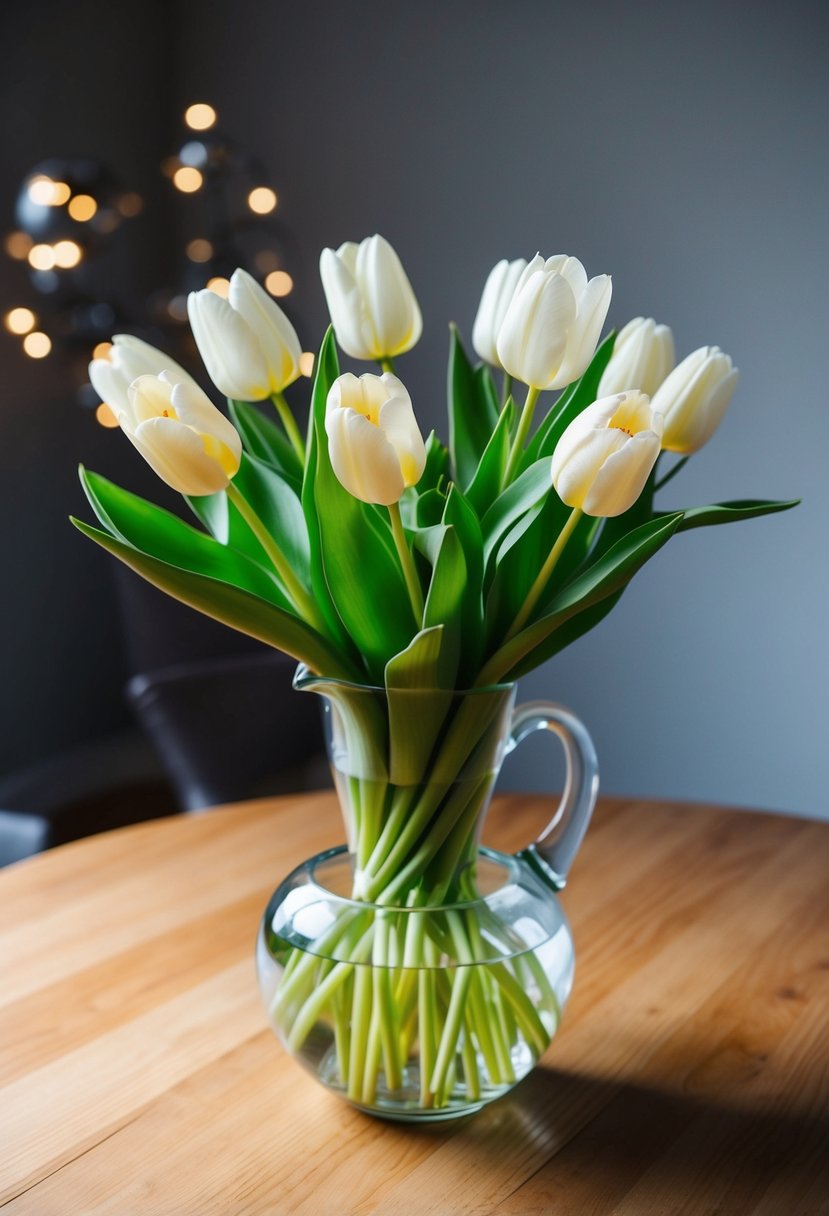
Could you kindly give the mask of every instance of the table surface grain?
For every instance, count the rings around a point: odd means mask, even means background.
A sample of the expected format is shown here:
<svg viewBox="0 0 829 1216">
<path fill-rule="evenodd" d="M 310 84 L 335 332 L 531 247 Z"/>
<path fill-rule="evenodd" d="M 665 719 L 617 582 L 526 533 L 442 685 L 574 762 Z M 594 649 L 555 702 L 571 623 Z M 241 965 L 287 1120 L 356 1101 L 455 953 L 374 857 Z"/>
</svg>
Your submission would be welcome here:
<svg viewBox="0 0 829 1216">
<path fill-rule="evenodd" d="M 576 984 L 561 1030 L 540 1066 L 509 1095 L 472 1118 L 425 1129 L 373 1120 L 326 1093 L 286 1056 L 264 1021 L 251 960 L 257 923 L 270 891 L 290 868 L 340 837 L 333 795 L 325 793 L 270 800 L 132 827 L 60 848 L 0 873 L 0 1201 L 4 1216 L 151 1216 L 302 1213 L 311 1216 L 608 1216 L 709 1216 L 795 1216 L 829 1212 L 829 825 L 702 806 L 603 800 L 563 898 L 577 941 Z M 488 842 L 510 850 L 525 844 L 546 817 L 543 799 L 511 795 L 496 802 L 486 834 Z"/>
</svg>

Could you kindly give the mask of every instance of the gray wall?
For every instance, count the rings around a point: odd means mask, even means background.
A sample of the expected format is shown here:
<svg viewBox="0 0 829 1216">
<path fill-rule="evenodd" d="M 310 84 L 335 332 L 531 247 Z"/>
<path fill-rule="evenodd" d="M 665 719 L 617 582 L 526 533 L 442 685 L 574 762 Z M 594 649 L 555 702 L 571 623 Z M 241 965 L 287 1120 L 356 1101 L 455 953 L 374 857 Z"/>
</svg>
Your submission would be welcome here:
<svg viewBox="0 0 829 1216">
<path fill-rule="evenodd" d="M 402 366 L 423 422 L 442 424 L 447 321 L 456 319 L 468 335 L 485 273 L 497 258 L 566 251 L 614 278 L 613 325 L 641 312 L 672 324 L 680 352 L 716 341 L 743 369 L 739 393 L 719 434 L 666 493 L 666 506 L 760 495 L 805 498 L 797 513 L 677 538 L 637 579 L 618 608 L 597 630 L 524 682 L 524 695 L 559 698 L 581 713 L 597 740 L 606 791 L 727 801 L 818 815 L 827 813 L 823 694 L 828 650 L 823 618 L 829 582 L 822 522 L 827 506 L 828 403 L 819 369 L 826 330 L 827 22 L 819 3 L 713 5 L 498 3 L 488 0 L 419 4 L 264 4 L 246 0 L 145 7 L 139 25 L 119 31 L 112 5 L 51 5 L 53 10 L 93 13 L 86 35 L 116 44 L 88 73 L 88 43 L 75 37 L 80 58 L 59 110 L 35 107 L 14 142 L 17 165 L 67 142 L 154 170 L 163 98 L 169 119 L 198 96 L 217 104 L 225 123 L 264 157 L 280 192 L 281 217 L 297 237 L 301 261 L 293 268 L 310 344 L 326 320 L 315 262 L 319 248 L 380 230 L 397 245 L 419 295 L 426 320 L 424 339 Z M 122 459 L 69 413 L 41 452 L 32 423 L 48 433 L 60 385 L 30 368 L 14 404 L 2 410 L 2 451 L 13 441 L 16 483 L 1 485 L 4 539 L 21 557 L 4 596 L 7 714 L 16 745 L 0 757 L 0 768 L 101 730 L 118 711 L 121 673 L 117 639 L 98 585 L 101 565 L 58 521 L 76 501 L 69 489 L 78 455 L 117 477 Z M 511 768 L 512 784 L 543 787 L 545 756 L 533 746 L 530 764 Z M 33 515 L 8 528 L 22 496 Z M 35 410 L 23 425 L 19 400 Z M 50 498 L 33 487 L 52 479 Z"/>
</svg>

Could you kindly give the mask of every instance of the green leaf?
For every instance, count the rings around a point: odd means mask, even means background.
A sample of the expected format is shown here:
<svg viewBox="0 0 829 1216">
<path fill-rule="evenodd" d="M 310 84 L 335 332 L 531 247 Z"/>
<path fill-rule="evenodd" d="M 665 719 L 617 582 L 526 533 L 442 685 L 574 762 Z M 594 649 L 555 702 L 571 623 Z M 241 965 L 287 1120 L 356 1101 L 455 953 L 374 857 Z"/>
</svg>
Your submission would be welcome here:
<svg viewBox="0 0 829 1216">
<path fill-rule="evenodd" d="M 320 351 L 312 400 L 313 436 L 308 455 L 302 501 L 311 540 L 311 573 L 314 590 L 323 585 L 340 620 L 364 658 L 370 679 L 380 682 L 388 658 L 403 649 L 412 636 L 414 623 L 410 602 L 397 556 L 379 533 L 379 515 L 347 492 L 337 479 L 330 462 L 325 425 L 325 408 L 329 389 L 339 372 L 332 329 L 328 331 Z"/>
<path fill-rule="evenodd" d="M 310 588 L 310 545 L 307 526 L 299 497 L 294 487 L 270 466 L 254 457 L 243 454 L 240 468 L 234 479 L 234 484 L 266 526 L 294 572 L 305 587 Z M 270 563 L 259 542 L 238 510 L 222 491 L 217 494 L 186 499 L 190 507 L 216 540 L 240 550 L 253 560 L 270 569 Z"/>
<path fill-rule="evenodd" d="M 461 609 L 461 640 L 458 678 L 462 684 L 471 684 L 480 666 L 484 643 L 483 582 L 484 569 L 482 532 L 478 518 L 468 501 L 454 483 L 450 489 L 443 516 L 443 523 L 455 528 L 464 558 L 466 569 L 466 576 Z"/>
<path fill-rule="evenodd" d="M 415 787 L 423 782 L 429 760 L 454 697 L 453 689 L 441 686 L 443 681 L 442 660 L 444 627 L 440 625 L 420 631 L 405 649 L 390 660 L 386 667 L 385 674 L 389 724 L 389 776 L 394 785 Z"/>
<path fill-rule="evenodd" d="M 598 348 L 589 366 L 580 379 L 569 386 L 562 392 L 539 427 L 529 444 L 519 467 L 523 469 L 544 456 L 551 457 L 559 439 L 570 422 L 588 406 L 596 400 L 599 382 L 613 351 L 616 335 L 614 330 L 605 339 Z"/>
<path fill-rule="evenodd" d="M 292 487 L 298 492 L 302 482 L 303 470 L 296 451 L 277 424 L 254 404 L 228 399 L 228 410 L 230 418 L 240 435 L 245 450 L 251 455 L 264 462 L 291 483 Z"/>
<path fill-rule="evenodd" d="M 514 402 L 511 395 L 507 400 L 481 458 L 467 493 L 468 500 L 477 513 L 479 518 L 483 518 L 490 507 L 498 496 L 509 452 L 511 437 L 516 411 Z"/>
<path fill-rule="evenodd" d="M 117 538 L 136 549 L 173 567 L 231 584 L 290 611 L 290 605 L 273 574 L 248 558 L 244 553 L 227 547 L 187 524 L 171 513 L 121 488 L 92 472 L 80 469 L 81 482 L 88 499 L 100 522 Z"/>
<path fill-rule="evenodd" d="M 467 585 L 467 567 L 462 546 L 455 527 L 443 525 L 441 539 L 434 559 L 432 576 L 425 604 L 423 623 L 424 629 L 443 625 L 442 668 L 442 684 L 448 687 L 453 686 L 459 665 L 462 629 L 464 593 Z"/>
<path fill-rule="evenodd" d="M 484 516 L 481 526 L 484 542 L 484 560 L 487 564 L 503 536 L 521 516 L 551 490 L 550 461 L 543 459 L 530 466 L 499 496 Z"/>
<path fill-rule="evenodd" d="M 337 678 L 350 679 L 355 674 L 318 634 L 292 613 L 248 591 L 214 577 L 180 568 L 134 548 L 125 541 L 70 517 L 74 526 L 148 581 L 174 598 L 232 628 L 289 654 L 315 671 L 324 671 Z"/>
<path fill-rule="evenodd" d="M 428 437 L 425 445 L 426 453 L 426 461 L 423 472 L 417 486 L 417 493 L 422 493 L 430 489 L 437 489 L 442 482 L 446 483 L 449 479 L 449 452 L 433 430 Z"/>
<path fill-rule="evenodd" d="M 678 528 L 680 532 L 704 526 L 711 526 L 729 523 L 784 511 L 799 505 L 801 499 L 784 501 L 762 500 L 738 500 L 707 506 L 686 509 L 683 513 L 683 519 Z"/>
<path fill-rule="evenodd" d="M 636 572 L 670 539 L 682 520 L 682 511 L 647 522 L 623 538 L 606 554 L 557 593 L 545 607 L 543 616 L 525 629 L 500 649 L 486 666 L 484 683 L 496 679 L 512 679 L 518 669 L 525 672 L 544 660 L 544 644 L 551 635 L 572 617 L 624 588 Z"/>
<path fill-rule="evenodd" d="M 455 479 L 464 490 L 473 480 L 481 458 L 498 420 L 499 411 L 497 394 L 488 368 L 483 365 L 474 370 L 463 348 L 457 328 L 451 325 L 448 380 L 449 448 Z"/>
<path fill-rule="evenodd" d="M 546 642 L 537 647 L 528 658 L 513 669 L 510 678 L 515 680 L 535 669 L 597 626 L 609 614 L 619 601 L 625 589 L 623 588 L 586 609 L 572 616 L 549 636 Z"/>
</svg>

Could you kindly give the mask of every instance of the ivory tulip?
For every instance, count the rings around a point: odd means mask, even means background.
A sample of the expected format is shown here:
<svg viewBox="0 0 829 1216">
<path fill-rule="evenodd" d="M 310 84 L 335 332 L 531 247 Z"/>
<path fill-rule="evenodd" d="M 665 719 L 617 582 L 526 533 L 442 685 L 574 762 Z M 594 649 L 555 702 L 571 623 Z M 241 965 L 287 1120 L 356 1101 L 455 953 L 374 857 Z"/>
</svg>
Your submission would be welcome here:
<svg viewBox="0 0 829 1216">
<path fill-rule="evenodd" d="M 220 392 L 229 398 L 246 401 L 259 401 L 280 393 L 300 375 L 301 346 L 293 326 L 278 305 L 246 271 L 238 269 L 232 274 L 227 301 L 208 289 L 190 293 L 188 300 L 188 313 L 193 334 L 209 376 Z"/>
<path fill-rule="evenodd" d="M 602 275 L 588 281 L 586 273 L 578 259 L 564 255 L 557 255 L 544 261 L 539 253 L 524 270 L 507 309 L 497 337 L 497 352 L 501 365 L 508 374 L 537 390 L 561 388 L 580 378 L 591 361 L 609 308 L 612 286 L 609 276 Z"/>
<path fill-rule="evenodd" d="M 681 362 L 670 374 L 653 397 L 653 408 L 664 416 L 663 449 L 687 455 L 693 453 L 707 443 L 719 425 L 732 398 L 739 375 L 738 369 L 732 367 L 732 361 L 717 346 L 699 348 Z"/>
<path fill-rule="evenodd" d="M 597 396 L 601 398 L 630 389 L 636 389 L 652 397 L 673 368 L 675 360 L 673 335 L 669 327 L 657 323 L 651 318 L 636 317 L 622 328 L 617 337 L 612 355 L 599 383 Z"/>
<path fill-rule="evenodd" d="M 552 480 L 558 494 L 564 503 L 591 516 L 610 517 L 620 515 L 631 507 L 641 493 L 659 454 L 663 419 L 652 409 L 648 396 L 636 391 L 629 391 L 601 399 L 589 406 L 570 423 L 559 440 L 552 457 Z"/>
<path fill-rule="evenodd" d="M 175 490 L 191 496 L 207 495 L 225 488 L 240 466 L 242 448 L 238 432 L 195 383 L 178 381 L 167 370 L 159 376 L 147 375 L 139 376 L 130 387 L 127 408 L 119 413 L 119 422 L 123 431 L 161 479 Z"/>
<path fill-rule="evenodd" d="M 165 371 L 182 382 L 194 383 L 186 372 L 173 359 L 149 344 L 131 335 L 115 335 L 112 340 L 112 348 L 107 358 L 94 359 L 89 365 L 90 380 L 97 394 L 118 414 L 129 407 L 128 389 L 131 383 L 141 375 L 158 375 Z"/>
<path fill-rule="evenodd" d="M 480 359 L 496 367 L 502 367 L 497 350 L 497 339 L 500 328 L 519 281 L 527 265 L 526 260 L 518 259 L 510 262 L 505 259 L 498 262 L 491 271 L 485 284 L 472 330 L 472 345 Z"/>
<path fill-rule="evenodd" d="M 392 374 L 355 376 L 347 372 L 335 381 L 328 393 L 325 422 L 331 462 L 337 478 L 352 495 L 363 501 L 389 506 L 398 502 L 406 487 L 416 484 L 424 469 L 426 457 L 425 446 L 414 415 L 410 397 L 402 382 Z"/>
<path fill-rule="evenodd" d="M 329 248 L 323 250 L 320 260 L 320 274 L 328 308 L 338 343 L 347 354 L 356 359 L 381 361 L 409 351 L 421 337 L 422 319 L 416 298 L 396 252 L 382 236 L 375 235 L 359 243 L 347 242 L 336 251 Z"/>
</svg>

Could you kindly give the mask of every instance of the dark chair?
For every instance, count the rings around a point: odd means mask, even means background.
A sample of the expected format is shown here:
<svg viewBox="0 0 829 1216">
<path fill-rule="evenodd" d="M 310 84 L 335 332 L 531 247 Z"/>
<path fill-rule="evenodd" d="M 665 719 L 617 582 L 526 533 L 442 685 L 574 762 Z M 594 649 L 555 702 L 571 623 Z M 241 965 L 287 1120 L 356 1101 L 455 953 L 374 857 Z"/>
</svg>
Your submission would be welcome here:
<svg viewBox="0 0 829 1216">
<path fill-rule="evenodd" d="M 331 784 L 325 760 L 319 700 L 311 695 L 294 692 L 290 684 L 297 663 L 276 651 L 184 662 L 134 676 L 127 685 L 127 698 L 146 734 L 153 744 L 184 811 L 270 794 L 294 792 Z"/>
</svg>

